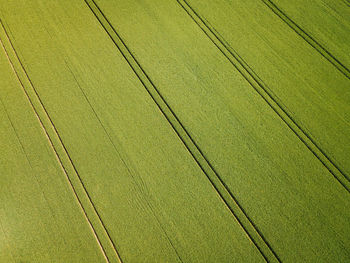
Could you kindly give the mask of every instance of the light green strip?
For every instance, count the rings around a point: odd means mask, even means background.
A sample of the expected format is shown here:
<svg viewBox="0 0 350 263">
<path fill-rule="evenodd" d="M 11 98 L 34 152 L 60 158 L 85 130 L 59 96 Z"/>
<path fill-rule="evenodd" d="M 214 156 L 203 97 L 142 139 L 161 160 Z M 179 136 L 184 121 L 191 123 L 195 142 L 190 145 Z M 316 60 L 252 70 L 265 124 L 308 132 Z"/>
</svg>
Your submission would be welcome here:
<svg viewBox="0 0 350 263">
<path fill-rule="evenodd" d="M 17 76 L 21 83 L 25 93 L 44 131 L 48 138 L 52 148 L 56 155 L 58 160 L 64 171 L 80 206 L 100 246 L 107 262 L 121 263 L 121 260 L 110 238 L 106 229 L 103 224 L 80 179 L 57 132 L 52 123 L 33 87 L 13 47 L 2 21 L 0 21 L 0 40 L 11 63 Z"/>
</svg>

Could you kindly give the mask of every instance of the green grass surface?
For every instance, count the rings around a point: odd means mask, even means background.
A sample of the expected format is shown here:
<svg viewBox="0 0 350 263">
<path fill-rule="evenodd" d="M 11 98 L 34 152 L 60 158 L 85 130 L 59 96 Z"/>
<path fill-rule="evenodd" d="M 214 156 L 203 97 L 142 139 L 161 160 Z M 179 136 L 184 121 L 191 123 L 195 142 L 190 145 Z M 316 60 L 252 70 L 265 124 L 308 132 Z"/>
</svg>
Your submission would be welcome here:
<svg viewBox="0 0 350 263">
<path fill-rule="evenodd" d="M 4 12 L 4 17 L 15 47 L 25 67 L 67 150 L 121 257 L 127 262 L 160 262 L 201 261 L 204 257 L 208 261 L 246 260 L 260 262 L 263 258 L 217 194 L 201 170 L 178 138 L 129 67 L 92 14 L 84 2 L 69 5 L 63 2 L 40 2 L 36 4 L 22 1 L 22 9 L 17 9 L 15 16 Z M 59 22 L 52 23 L 53 17 L 59 17 Z M 12 8 L 9 4 L 5 9 L 11 13 Z M 75 16 L 75 10 L 80 10 L 80 16 Z"/>
<path fill-rule="evenodd" d="M 99 0 L 100 7 L 148 74 L 156 86 L 208 158 L 247 212 L 282 259 L 309 258 L 319 258 L 319 250 L 325 253 L 325 258 L 338 255 L 343 249 L 342 245 L 337 245 L 332 236 L 337 240 L 339 232 L 344 233 L 343 241 L 349 243 L 348 234 L 342 232 L 350 227 L 344 225 L 348 220 L 343 217 L 347 212 L 349 205 L 348 194 L 318 160 L 288 128 L 207 38 L 176 2 L 170 1 L 143 2 L 105 1 Z M 334 224 L 337 234 L 333 235 L 333 230 L 323 228 L 324 222 L 339 216 Z M 295 235 L 305 237 L 295 243 Z M 332 196 L 337 198 L 322 199 L 322 196 Z M 335 69 L 334 74 L 341 76 Z M 348 255 L 344 254 L 343 261 Z"/>
<path fill-rule="evenodd" d="M 1 151 L 0 160 L 0 183 L 1 187 L 0 196 L 0 262 L 104 262 L 104 256 L 99 246 L 79 204 L 74 195 L 63 169 L 60 165 L 54 152 L 12 69 L 2 48 L 0 52 L 0 74 L 1 82 L 0 105 L 0 147 Z"/>
<path fill-rule="evenodd" d="M 0 188 L 0 230 L 0 262 L 128 262 L 348 262 L 350 258 L 350 198 L 348 186 L 350 145 L 349 122 L 350 103 L 349 80 L 332 62 L 261 1 L 136 0 L 36 1 L 0 1 L 0 38 L 6 53 L 1 48 L 0 65 L 0 137 Z M 319 1 L 307 1 L 306 10 L 315 6 L 315 13 L 305 17 L 301 11 L 302 1 L 291 4 L 281 0 L 275 0 L 276 4 L 296 23 L 346 66 L 348 44 L 345 39 L 347 20 L 343 9 L 336 18 L 330 14 L 342 4 L 327 3 L 332 7 L 324 9 Z M 326 27 L 319 27 L 321 17 L 325 17 Z M 335 32 L 326 34 L 333 27 Z"/>
</svg>

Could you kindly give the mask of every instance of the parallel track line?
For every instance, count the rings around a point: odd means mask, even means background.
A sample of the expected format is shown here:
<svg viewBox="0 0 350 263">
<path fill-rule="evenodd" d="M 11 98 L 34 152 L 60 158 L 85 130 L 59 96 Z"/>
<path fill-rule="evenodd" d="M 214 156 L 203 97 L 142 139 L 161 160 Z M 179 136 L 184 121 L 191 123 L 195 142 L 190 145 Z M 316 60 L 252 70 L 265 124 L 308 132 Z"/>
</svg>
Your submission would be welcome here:
<svg viewBox="0 0 350 263">
<path fill-rule="evenodd" d="M 255 90 L 284 122 L 303 143 L 326 168 L 339 183 L 350 193 L 350 179 L 318 145 L 310 135 L 299 125 L 285 108 L 279 100 L 252 69 L 213 27 L 203 18 L 184 0 L 176 0 L 213 43 L 231 63 L 250 84 Z"/>
<path fill-rule="evenodd" d="M 207 177 L 213 187 L 239 224 L 267 262 L 281 262 L 278 258 L 246 213 L 223 180 L 210 163 L 186 129 L 160 93 L 147 74 L 136 59 L 120 36 L 105 16 L 101 10 L 93 0 L 85 0 L 86 3 L 91 10 L 130 66 L 162 113 L 172 127 L 175 132 L 201 169 Z"/>
<path fill-rule="evenodd" d="M 30 104 L 45 134 L 59 164 L 64 173 L 70 187 L 79 205 L 83 212 L 84 216 L 92 231 L 107 262 L 122 262 L 114 244 L 97 210 L 88 193 L 76 168 L 61 138 L 37 92 L 22 63 L 17 53 L 2 21 L 0 19 L 0 36 L 3 35 L 4 41 L 0 37 L 0 42 L 10 64 L 12 69 L 21 85 L 22 89 Z M 13 60 L 16 60 L 17 67 Z M 7 45 L 3 42 L 7 41 Z M 115 258 L 118 260 L 113 260 Z"/>
</svg>

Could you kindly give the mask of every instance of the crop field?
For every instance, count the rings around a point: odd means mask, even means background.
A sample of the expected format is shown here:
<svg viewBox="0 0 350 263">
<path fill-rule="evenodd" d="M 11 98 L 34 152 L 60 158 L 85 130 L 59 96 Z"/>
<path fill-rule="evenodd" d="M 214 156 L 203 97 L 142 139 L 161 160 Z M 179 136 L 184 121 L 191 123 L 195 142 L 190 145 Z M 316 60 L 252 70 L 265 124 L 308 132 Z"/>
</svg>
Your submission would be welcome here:
<svg viewBox="0 0 350 263">
<path fill-rule="evenodd" d="M 350 262 L 350 2 L 345 0 L 122 0 L 0 0 L 0 262 L 53 262 L 178 263 L 279 262 Z"/>
</svg>

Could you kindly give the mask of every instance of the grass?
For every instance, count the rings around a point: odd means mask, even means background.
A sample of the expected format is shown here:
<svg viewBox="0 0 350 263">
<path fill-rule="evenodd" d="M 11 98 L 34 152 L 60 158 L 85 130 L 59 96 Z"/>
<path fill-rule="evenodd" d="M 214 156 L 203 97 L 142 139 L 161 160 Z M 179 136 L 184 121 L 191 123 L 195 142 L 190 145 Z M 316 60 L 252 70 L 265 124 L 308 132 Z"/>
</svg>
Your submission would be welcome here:
<svg viewBox="0 0 350 263">
<path fill-rule="evenodd" d="M 330 212 L 329 208 L 336 206 L 341 195 L 341 210 L 348 206 L 348 192 L 334 179 L 332 175 L 264 101 L 234 68 L 177 3 L 171 1 L 148 4 L 141 1 L 136 3 L 96 1 L 99 6 L 136 58 L 187 130 L 242 206 L 280 258 L 289 260 L 318 258 L 320 250 L 327 251 L 329 258 L 337 257 L 343 246 L 337 247 L 330 232 L 322 227 L 322 221 L 342 215 L 339 219 L 342 223 L 345 210 Z M 249 22 L 260 29 L 249 13 L 253 10 L 257 10 L 260 23 L 267 21 L 283 33 L 278 35 L 272 30 L 263 33 L 272 35 L 269 41 L 281 39 L 281 35 L 286 35 L 290 45 L 299 45 L 308 51 L 315 60 L 322 61 L 322 56 L 300 38 L 262 3 L 257 7 L 249 4 L 235 3 L 242 9 L 240 14 L 222 0 L 200 5 L 199 13 L 207 12 L 212 19 L 205 17 L 211 24 L 223 26 L 215 27 L 222 35 L 241 40 L 238 45 L 241 56 L 259 62 L 259 56 L 266 56 L 263 63 L 255 63 L 253 69 L 261 77 L 264 82 L 277 83 L 279 88 L 284 90 L 282 105 L 288 103 L 288 109 L 296 99 L 296 88 L 306 90 L 309 86 L 291 83 L 295 78 L 290 65 L 286 68 L 273 64 L 269 60 L 281 61 L 263 41 L 258 38 L 254 31 L 245 32 Z M 318 67 L 303 66 L 305 80 L 309 70 L 322 70 L 328 74 L 322 76 L 324 89 L 333 81 L 340 82 L 336 87 L 340 94 L 348 83 L 346 78 L 326 61 Z M 310 119 L 309 108 L 320 106 L 315 99 L 299 109 L 309 109 L 301 116 Z M 335 127 L 345 131 L 345 122 L 325 117 L 325 122 L 339 121 Z M 286 41 L 282 38 L 284 45 L 276 46 L 286 54 L 295 50 L 285 45 Z M 338 197 L 320 201 L 320 196 L 324 196 L 325 189 L 330 190 L 326 195 Z M 336 223 L 337 233 L 343 232 L 348 226 Z M 259 66 L 265 72 L 269 71 L 270 80 L 255 69 Z M 272 66 L 285 71 L 283 75 L 272 71 Z M 323 122 L 313 116 L 311 121 L 321 126 Z M 302 94 L 302 102 L 310 100 L 307 92 Z M 324 214 L 324 219 L 313 216 L 302 218 L 306 215 Z M 303 237 L 304 243 L 295 242 L 295 236 Z M 337 151 L 342 152 L 344 148 L 338 144 Z M 300 123 L 298 116 L 295 112 L 292 116 Z M 294 89 L 288 89 L 286 84 L 293 85 Z M 344 235 L 342 241 L 349 242 L 348 238 Z M 293 96 L 288 96 L 288 101 L 283 99 L 293 92 Z M 347 107 L 348 103 L 342 102 L 342 107 Z M 337 110 L 342 114 L 341 108 L 337 105 Z M 344 158 L 342 165 L 348 165 Z M 314 203 L 309 200 L 317 200 L 321 202 Z M 336 132 L 341 133 L 330 128 L 330 132 Z M 294 64 L 295 57 L 289 62 Z M 298 73 L 303 71 L 297 66 Z M 318 132 L 325 130 L 318 127 Z M 284 226 L 277 229 L 275 225 Z M 341 254 L 345 260 L 347 255 Z M 321 222 L 318 226 L 314 221 Z M 318 80 L 314 78 L 310 83 Z"/>
<path fill-rule="evenodd" d="M 114 262 L 297 262 L 345 262 L 349 261 L 350 233 L 350 205 L 349 192 L 334 176 L 342 176 L 345 182 L 350 170 L 347 160 L 349 142 L 347 118 L 349 107 L 349 79 L 261 1 L 186 1 L 197 14 L 190 13 L 180 4 L 184 1 L 121 1 L 92 0 L 82 1 L 22 1 L 8 3 L 0 2 L 0 15 L 5 30 L 1 29 L 0 37 L 6 50 L 0 57 L 1 77 L 5 84 L 0 93 L 2 103 L 0 135 L 4 138 L 0 142 L 5 154 L 0 157 L 1 186 L 8 186 L 8 190 L 0 194 L 0 234 L 0 259 L 6 262 L 31 261 Z M 280 5 L 288 16 L 345 64 L 345 57 L 326 44 L 328 40 L 319 36 L 306 26 L 304 21 L 293 8 Z"/>
<path fill-rule="evenodd" d="M 210 261 L 214 260 L 227 261 L 233 257 L 238 261 L 250 260 L 258 262 L 264 260 L 260 254 L 214 189 L 150 97 L 86 5 L 85 3 L 75 3 L 68 7 L 65 3 L 42 2 L 34 3 L 23 2 L 23 9 L 17 11 L 18 16 L 4 15 L 8 31 L 15 35 L 13 44 L 29 76 L 34 87 L 57 130 L 68 153 L 121 258 L 127 262 L 160 262 L 199 261 L 204 257 Z M 52 23 L 53 17 L 60 17 L 60 23 Z M 75 10 L 81 10 L 79 17 L 74 15 Z M 30 33 L 31 45 L 27 44 Z M 23 23 L 27 18 L 30 23 Z M 11 10 L 11 6 L 7 6 L 7 10 Z"/>
<path fill-rule="evenodd" d="M 82 209 L 77 201 L 63 170 L 23 91 L 21 86 L 11 68 L 3 49 L 1 47 L 0 60 L 0 69 L 2 81 L 0 99 L 0 119 L 1 123 L 0 134 L 1 161 L 0 170 L 0 183 L 1 187 L 0 198 L 1 202 L 0 213 L 0 262 L 76 262 L 81 261 L 104 262 L 104 257 Z"/>
</svg>

